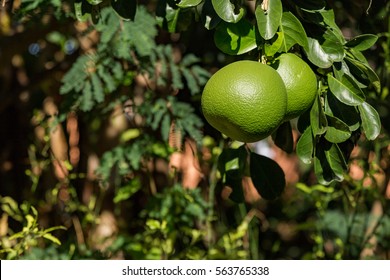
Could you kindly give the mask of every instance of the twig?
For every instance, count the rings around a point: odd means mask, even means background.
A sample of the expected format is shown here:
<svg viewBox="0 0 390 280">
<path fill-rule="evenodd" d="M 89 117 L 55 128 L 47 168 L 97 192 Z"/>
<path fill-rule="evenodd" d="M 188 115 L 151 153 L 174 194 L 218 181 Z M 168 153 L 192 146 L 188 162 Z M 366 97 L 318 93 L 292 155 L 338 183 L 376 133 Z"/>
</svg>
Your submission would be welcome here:
<svg viewBox="0 0 390 280">
<path fill-rule="evenodd" d="M 369 12 L 369 11 L 372 5 L 372 0 L 370 0 L 368 8 L 366 9 L 366 13 L 368 16 Z"/>
<path fill-rule="evenodd" d="M 79 218 L 75 216 L 73 216 L 72 219 L 73 225 L 75 230 L 77 243 L 80 245 L 86 244 L 85 243 L 84 235 L 83 233 L 81 224 Z"/>
</svg>

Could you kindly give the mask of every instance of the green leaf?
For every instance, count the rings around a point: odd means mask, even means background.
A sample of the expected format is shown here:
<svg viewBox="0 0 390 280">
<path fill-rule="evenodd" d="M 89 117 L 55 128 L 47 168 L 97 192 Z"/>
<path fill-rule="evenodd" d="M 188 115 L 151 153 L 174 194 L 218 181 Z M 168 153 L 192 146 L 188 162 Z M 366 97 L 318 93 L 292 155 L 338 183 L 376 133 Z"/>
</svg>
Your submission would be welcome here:
<svg viewBox="0 0 390 280">
<path fill-rule="evenodd" d="M 57 230 L 61 229 L 62 230 L 66 230 L 68 229 L 64 226 L 54 226 L 49 228 L 48 228 L 43 231 L 43 233 L 47 233 Z"/>
<path fill-rule="evenodd" d="M 132 196 L 139 190 L 141 189 L 141 183 L 139 179 L 137 178 L 132 179 L 127 185 L 120 187 L 117 193 L 113 199 L 114 204 L 115 203 L 118 203 L 125 200 L 129 199 Z"/>
<path fill-rule="evenodd" d="M 283 150 L 288 153 L 292 153 L 293 151 L 294 145 L 294 141 L 292 132 L 292 128 L 290 122 L 291 121 L 287 121 L 283 123 L 282 123 L 272 135 L 272 138 L 274 142 L 277 146 Z"/>
<path fill-rule="evenodd" d="M 162 136 L 165 141 L 168 141 L 169 137 L 169 135 L 171 124 L 171 118 L 169 114 L 165 114 L 162 120 L 161 125 L 161 132 Z"/>
<path fill-rule="evenodd" d="M 300 21 L 290 12 L 285 12 L 282 14 L 282 18 L 280 26 L 280 31 L 283 32 L 284 40 L 282 46 L 282 52 L 288 52 L 293 45 L 298 44 L 306 50 L 309 48 L 308 41 L 308 37 L 307 39 L 306 33 Z"/>
<path fill-rule="evenodd" d="M 61 245 L 61 243 L 59 239 L 55 237 L 51 234 L 49 233 L 47 233 L 43 235 L 43 238 L 47 239 L 58 245 Z"/>
<path fill-rule="evenodd" d="M 111 3 L 112 8 L 113 8 L 118 15 L 125 20 L 134 20 L 137 8 L 137 1 L 135 0 L 112 0 Z"/>
<path fill-rule="evenodd" d="M 378 36 L 371 34 L 364 34 L 362 35 L 356 36 L 356 37 L 346 43 L 345 46 L 350 47 L 356 49 L 354 50 L 362 51 L 366 50 L 370 48 L 375 44 L 378 39 Z"/>
<path fill-rule="evenodd" d="M 168 5 L 166 7 L 166 12 L 165 19 L 166 27 L 164 24 L 164 28 L 165 26 L 171 34 L 172 33 L 176 32 L 177 28 L 178 20 L 180 15 L 181 9 L 182 8 L 179 8 L 175 9 Z"/>
<path fill-rule="evenodd" d="M 217 14 L 214 9 L 212 4 L 211 1 L 205 1 L 202 8 L 201 17 L 202 22 L 204 25 L 206 29 L 211 30 L 215 28 L 222 20 L 221 19 Z"/>
<path fill-rule="evenodd" d="M 103 87 L 101 81 L 95 71 L 91 75 L 92 89 L 94 96 L 95 101 L 98 103 L 100 103 L 104 101 L 104 94 Z"/>
<path fill-rule="evenodd" d="M 246 53 L 256 48 L 257 47 L 256 38 L 254 27 L 251 23 L 244 19 L 237 23 L 232 23 L 220 22 L 214 34 L 214 40 L 217 47 L 222 51 L 227 54 L 232 55 L 238 55 Z"/>
<path fill-rule="evenodd" d="M 271 57 L 273 57 L 281 48 L 283 44 L 284 40 L 284 33 L 282 32 L 276 32 L 277 36 L 275 36 L 272 40 L 268 41 L 264 44 L 264 49 L 266 56 Z"/>
<path fill-rule="evenodd" d="M 345 60 L 351 72 L 354 76 L 357 79 L 361 82 L 370 85 L 372 85 L 377 93 L 381 92 L 381 87 L 380 80 L 378 76 L 372 69 L 368 63 L 365 63 L 355 59 L 348 57 L 347 56 Z"/>
<path fill-rule="evenodd" d="M 97 5 L 103 2 L 105 0 L 86 0 L 92 5 Z"/>
<path fill-rule="evenodd" d="M 314 102 L 310 111 L 310 121 L 312 132 L 314 136 L 321 135 L 325 133 L 327 128 L 327 121 L 323 107 L 321 103 L 320 98 L 321 97 L 317 96 Z"/>
<path fill-rule="evenodd" d="M 241 5 L 241 1 L 229 0 L 212 0 L 212 4 L 218 16 L 226 22 L 232 23 L 236 23 L 240 21 L 243 16 L 244 16 L 245 12 L 244 8 Z"/>
<path fill-rule="evenodd" d="M 258 4 L 256 8 L 255 13 L 258 28 L 261 36 L 266 40 L 271 39 L 276 33 L 280 24 L 282 17 L 282 12 L 283 12 L 281 0 L 274 0 L 272 1 L 268 1 L 269 5 L 267 10 L 262 10 L 262 5 Z"/>
<path fill-rule="evenodd" d="M 198 6 L 203 0 L 182 0 L 176 5 L 182 8 L 186 8 Z"/>
<path fill-rule="evenodd" d="M 74 4 L 75 10 L 76 19 L 83 22 L 88 20 L 92 12 L 92 5 L 85 1 L 81 0 L 75 0 Z"/>
<path fill-rule="evenodd" d="M 330 90 L 334 96 L 342 102 L 347 105 L 354 106 L 359 105 L 363 103 L 365 99 L 364 93 L 362 91 L 351 78 L 346 75 L 343 76 L 341 80 L 337 79 L 332 75 L 328 73 L 328 83 Z"/>
<path fill-rule="evenodd" d="M 346 75 L 350 77 L 359 88 L 364 89 L 362 88 L 367 88 L 367 86 L 359 81 L 350 70 L 347 63 L 346 63 L 345 59 L 341 62 L 335 62 L 332 67 L 333 67 L 333 71 L 335 78 L 341 80 L 343 75 Z"/>
<path fill-rule="evenodd" d="M 253 183 L 255 187 L 259 193 L 264 199 L 271 200 L 275 199 L 280 196 L 284 189 L 286 184 L 284 172 L 278 164 L 270 158 L 251 152 L 250 155 L 250 173 Z"/>
<path fill-rule="evenodd" d="M 367 139 L 372 140 L 376 139 L 380 132 L 381 128 L 381 123 L 380 118 L 378 113 L 371 105 L 366 102 L 364 102 L 364 103 L 358 106 L 358 110 L 359 110 L 362 122 L 362 126 L 367 138 Z"/>
<path fill-rule="evenodd" d="M 350 138 L 351 134 L 351 133 L 347 124 L 346 124 L 342 121 L 334 116 L 326 115 L 328 124 L 327 130 L 325 134 L 325 139 L 328 141 L 332 143 L 340 143 L 345 141 Z"/>
<path fill-rule="evenodd" d="M 244 144 L 237 149 L 229 148 L 224 149 L 220 155 L 218 159 L 218 163 L 217 167 L 223 177 L 225 173 L 230 170 L 239 170 L 243 174 L 245 167 L 246 162 L 247 152 Z"/>
<path fill-rule="evenodd" d="M 140 136 L 141 134 L 141 133 L 140 129 L 136 128 L 130 128 L 123 132 L 120 137 L 120 140 L 122 143 L 127 142 L 136 138 Z"/>
<path fill-rule="evenodd" d="M 327 103 L 326 109 L 326 113 L 336 117 L 344 122 L 344 123 L 348 125 L 349 129 L 349 131 L 356 131 L 360 126 L 360 119 L 359 114 L 355 106 L 349 106 L 341 102 L 332 94 L 328 94 L 326 99 Z"/>
<path fill-rule="evenodd" d="M 308 47 L 309 48 L 305 49 L 308 59 L 315 65 L 321 68 L 327 68 L 331 67 L 333 62 L 331 60 L 329 56 L 324 50 L 320 44 L 318 40 L 309 37 L 308 40 Z"/>
<path fill-rule="evenodd" d="M 347 167 L 344 157 L 337 144 L 333 144 L 323 140 L 316 146 L 314 161 L 314 168 L 318 181 L 322 184 L 327 185 L 334 181 L 342 181 L 344 177 L 344 173 Z"/>
<path fill-rule="evenodd" d="M 296 150 L 297 155 L 298 155 L 302 162 L 306 164 L 310 164 L 312 162 L 314 150 L 313 140 L 313 136 L 312 131 L 310 127 L 308 127 L 300 137 L 297 143 Z"/>
<path fill-rule="evenodd" d="M 80 97 L 80 109 L 85 112 L 91 110 L 94 104 L 93 99 L 93 95 L 91 82 L 90 81 L 86 81 L 86 82 L 83 89 L 82 94 Z"/>
<path fill-rule="evenodd" d="M 325 9 L 319 11 L 323 19 L 324 26 L 327 28 L 327 32 L 331 32 L 336 38 L 338 46 L 339 49 L 343 49 L 342 45 L 343 46 L 345 42 L 345 39 L 343 34 L 336 22 L 334 11 L 331 9 L 325 10 Z"/>
<path fill-rule="evenodd" d="M 328 28 L 323 35 L 323 39 L 325 39 L 325 41 L 321 44 L 323 49 L 327 54 L 332 62 L 339 62 L 343 60 L 345 55 L 345 53 L 343 45 L 343 41 L 340 40 L 344 38 L 344 37 L 336 32 L 334 29 Z"/>
<path fill-rule="evenodd" d="M 242 184 L 242 178 L 244 175 L 246 164 L 247 152 L 244 144 L 237 149 L 229 148 L 223 150 L 219 157 L 217 166 L 222 176 L 222 180 L 224 184 L 229 186 L 232 188 L 232 192 L 229 198 L 234 201 L 238 203 L 244 201 L 244 198 Z"/>
</svg>

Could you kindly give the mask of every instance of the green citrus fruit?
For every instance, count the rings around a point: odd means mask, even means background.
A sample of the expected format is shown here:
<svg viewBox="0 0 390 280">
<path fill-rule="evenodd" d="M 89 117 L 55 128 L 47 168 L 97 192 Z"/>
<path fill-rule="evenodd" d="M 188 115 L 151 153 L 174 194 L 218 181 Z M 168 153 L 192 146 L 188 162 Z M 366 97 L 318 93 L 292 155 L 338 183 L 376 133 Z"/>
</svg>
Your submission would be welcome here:
<svg viewBox="0 0 390 280">
<path fill-rule="evenodd" d="M 271 134 L 280 124 L 283 120 L 285 115 L 287 104 L 287 98 L 286 89 L 283 81 L 279 75 L 272 67 L 258 62 L 244 60 L 229 64 L 218 71 L 209 79 L 204 89 L 201 100 L 203 113 L 207 121 L 215 128 L 224 134 L 235 140 L 243 142 L 255 142 L 265 138 Z"/>
<path fill-rule="evenodd" d="M 285 53 L 278 58 L 275 64 L 272 65 L 277 71 L 282 78 L 285 84 L 287 92 L 287 107 L 285 120 L 289 120 L 299 116 L 311 107 L 317 94 L 317 80 L 316 76 L 310 67 L 300 58 L 296 55 L 291 53 Z"/>
</svg>

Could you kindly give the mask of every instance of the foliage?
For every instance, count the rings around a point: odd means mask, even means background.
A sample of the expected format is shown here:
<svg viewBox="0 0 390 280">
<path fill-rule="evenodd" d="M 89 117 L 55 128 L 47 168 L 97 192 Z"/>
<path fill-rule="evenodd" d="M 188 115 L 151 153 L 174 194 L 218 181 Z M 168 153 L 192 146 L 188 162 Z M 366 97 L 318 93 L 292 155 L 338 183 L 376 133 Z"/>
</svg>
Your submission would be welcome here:
<svg viewBox="0 0 390 280">
<path fill-rule="evenodd" d="M 22 223 L 23 227 L 21 231 L 17 232 L 10 232 L 6 235 L 1 237 L 0 244 L 1 245 L 0 256 L 1 256 L 7 259 L 15 259 L 25 254 L 29 249 L 38 245 L 42 238 L 61 246 L 61 241 L 50 232 L 60 229 L 67 229 L 62 226 L 56 226 L 45 229 L 40 228 L 38 224 L 38 211 L 32 206 L 25 203 L 19 206 L 11 197 L 0 197 L 1 208 L 3 212 L 2 221 L 8 224 L 8 218 L 11 218 L 18 222 Z"/>
<path fill-rule="evenodd" d="M 0 257 L 8 259 L 276 259 L 351 259 L 366 258 L 389 259 L 389 129 L 390 54 L 389 3 L 385 7 L 373 2 L 371 9 L 353 1 L 293 1 L 287 0 L 245 1 L 184 0 L 134 1 L 117 0 L 37 1 L 7 1 L 15 4 L 1 12 L 0 39 L 0 129 L 7 136 L 0 139 L 0 173 L 2 217 L 0 221 Z M 318 95 L 311 109 L 295 120 L 282 124 L 269 141 L 279 146 L 271 151 L 283 154 L 285 161 L 292 161 L 297 154 L 302 162 L 294 162 L 300 179 L 290 180 L 284 163 L 258 154 L 255 146 L 230 141 L 211 128 L 203 119 L 199 102 L 203 87 L 212 73 L 224 65 L 245 58 L 270 64 L 286 51 L 297 54 L 314 70 L 318 80 Z M 248 178 L 256 194 L 251 193 Z"/>
</svg>

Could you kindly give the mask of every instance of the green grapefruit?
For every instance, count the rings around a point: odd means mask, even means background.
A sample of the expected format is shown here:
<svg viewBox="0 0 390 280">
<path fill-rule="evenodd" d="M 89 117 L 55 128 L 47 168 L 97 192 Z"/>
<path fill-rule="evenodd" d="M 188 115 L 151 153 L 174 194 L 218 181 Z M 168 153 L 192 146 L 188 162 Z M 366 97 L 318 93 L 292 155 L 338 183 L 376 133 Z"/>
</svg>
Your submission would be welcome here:
<svg viewBox="0 0 390 280">
<path fill-rule="evenodd" d="M 311 108 L 317 94 L 317 79 L 315 74 L 306 62 L 296 55 L 291 53 L 286 53 L 279 56 L 275 63 L 272 65 L 277 71 L 282 78 L 286 87 L 287 93 L 287 107 L 285 119 L 286 121 L 297 117 L 310 108 Z"/>
<path fill-rule="evenodd" d="M 255 142 L 265 138 L 271 134 L 280 124 L 284 118 L 287 106 L 287 95 L 285 86 L 282 79 L 275 69 L 267 65 L 253 61 L 244 60 L 232 63 L 222 68 L 213 75 L 206 84 L 202 95 L 201 104 L 203 113 L 206 119 L 213 127 L 234 140 L 245 142 Z"/>
</svg>

